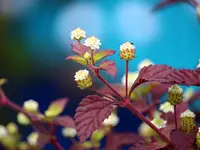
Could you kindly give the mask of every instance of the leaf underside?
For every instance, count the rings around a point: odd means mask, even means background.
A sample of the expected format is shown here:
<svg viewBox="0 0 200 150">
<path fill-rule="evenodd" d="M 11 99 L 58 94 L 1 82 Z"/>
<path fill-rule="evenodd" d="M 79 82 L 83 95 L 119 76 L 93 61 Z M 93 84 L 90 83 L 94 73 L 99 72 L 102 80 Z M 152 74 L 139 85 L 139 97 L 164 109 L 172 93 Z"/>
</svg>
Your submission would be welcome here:
<svg viewBox="0 0 200 150">
<path fill-rule="evenodd" d="M 92 135 L 93 132 L 100 127 L 101 123 L 111 114 L 113 110 L 113 103 L 100 97 L 96 95 L 89 95 L 81 101 L 78 108 L 76 110 L 75 119 L 75 123 L 77 131 L 78 136 L 81 142 L 83 142 Z"/>
<path fill-rule="evenodd" d="M 105 70 L 107 74 L 111 75 L 113 77 L 117 74 L 117 70 L 116 65 L 114 61 L 104 60 L 100 65 L 100 69 Z"/>
</svg>

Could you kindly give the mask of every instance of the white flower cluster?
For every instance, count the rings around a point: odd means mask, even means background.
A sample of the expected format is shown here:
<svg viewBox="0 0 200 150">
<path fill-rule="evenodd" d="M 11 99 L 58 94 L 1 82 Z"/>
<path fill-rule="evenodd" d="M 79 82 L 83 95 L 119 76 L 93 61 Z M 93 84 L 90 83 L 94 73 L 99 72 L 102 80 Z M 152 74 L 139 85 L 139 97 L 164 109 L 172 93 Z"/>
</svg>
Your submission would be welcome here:
<svg viewBox="0 0 200 150">
<path fill-rule="evenodd" d="M 71 137 L 72 138 L 76 136 L 77 134 L 77 132 L 75 128 L 65 127 L 67 128 L 63 128 L 62 131 L 62 135 L 65 137 Z"/>
<path fill-rule="evenodd" d="M 164 102 L 166 103 L 161 104 L 159 108 L 159 110 L 163 111 L 165 113 L 171 112 L 174 113 L 174 109 L 173 105 L 172 105 L 168 102 Z"/>
<path fill-rule="evenodd" d="M 71 37 L 70 35 L 71 39 L 80 40 L 81 40 L 81 39 L 86 37 L 86 31 L 85 31 L 78 27 L 79 28 L 77 28 L 71 32 Z"/>
<path fill-rule="evenodd" d="M 39 106 L 38 102 L 35 101 L 31 99 L 32 100 L 25 101 L 23 106 L 26 111 L 31 112 L 37 112 L 38 110 L 38 106 Z"/>
<path fill-rule="evenodd" d="M 199 60 L 199 64 L 198 62 L 197 68 L 200 68 L 200 58 Z M 200 12 L 200 6 L 199 8 L 199 14 Z"/>
<path fill-rule="evenodd" d="M 195 114 L 191 111 L 190 111 L 188 108 L 185 112 L 181 113 L 180 117 L 183 118 L 188 117 L 195 118 Z"/>
<path fill-rule="evenodd" d="M 153 124 L 159 129 L 164 128 L 166 125 L 167 121 L 157 116 L 158 117 L 156 117 L 150 122 Z"/>
<path fill-rule="evenodd" d="M 5 127 L 2 125 L 0 125 L 0 139 L 4 138 L 8 135 L 8 131 L 7 131 L 6 127 Z"/>
<path fill-rule="evenodd" d="M 74 77 L 76 82 L 77 81 L 88 79 L 87 78 L 89 75 L 89 71 L 85 69 L 84 70 L 80 70 L 76 72 Z"/>
<path fill-rule="evenodd" d="M 115 113 L 111 113 L 111 114 L 108 118 L 104 120 L 103 124 L 106 125 L 110 125 L 114 127 L 115 126 L 119 123 L 119 118 L 118 117 Z"/>
<path fill-rule="evenodd" d="M 32 132 L 27 138 L 27 143 L 28 141 L 29 145 L 34 146 L 36 146 L 38 141 L 38 138 L 39 136 L 37 132 Z"/>
<path fill-rule="evenodd" d="M 129 42 L 127 42 L 121 45 L 120 46 L 120 51 L 133 50 L 135 49 L 135 46 Z"/>
<path fill-rule="evenodd" d="M 168 89 L 168 92 L 177 93 L 182 93 L 183 91 L 184 90 L 181 88 L 179 88 L 181 87 L 176 84 L 172 86 Z"/>
<path fill-rule="evenodd" d="M 84 45 L 88 46 L 89 47 L 93 50 L 95 50 L 99 49 L 101 44 L 100 40 L 96 37 L 94 36 L 90 36 L 92 37 L 88 37 L 85 41 Z"/>
</svg>

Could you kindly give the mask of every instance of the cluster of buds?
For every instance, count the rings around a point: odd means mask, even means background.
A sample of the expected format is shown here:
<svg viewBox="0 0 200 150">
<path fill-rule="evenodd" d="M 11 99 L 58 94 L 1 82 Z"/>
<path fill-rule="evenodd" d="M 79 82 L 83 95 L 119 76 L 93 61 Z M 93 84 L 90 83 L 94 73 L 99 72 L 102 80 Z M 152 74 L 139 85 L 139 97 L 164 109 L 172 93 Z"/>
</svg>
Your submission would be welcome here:
<svg viewBox="0 0 200 150">
<path fill-rule="evenodd" d="M 77 71 L 74 77 L 77 84 L 80 89 L 84 89 L 90 87 L 92 84 L 92 79 L 90 75 L 88 70 L 84 69 L 86 70 L 81 70 Z"/>
<path fill-rule="evenodd" d="M 181 130 L 186 133 L 188 133 L 192 131 L 195 127 L 196 126 L 195 119 L 195 114 L 191 111 L 189 109 L 187 110 L 181 114 L 180 119 L 181 117 Z"/>
<path fill-rule="evenodd" d="M 135 47 L 132 43 L 128 42 L 125 43 L 121 45 L 120 46 L 120 58 L 124 60 L 132 60 L 135 56 Z"/>
<path fill-rule="evenodd" d="M 173 105 L 172 105 L 168 102 L 164 102 L 166 103 L 161 104 L 159 108 L 159 110 L 163 111 L 165 113 L 171 112 L 174 113 L 174 109 Z"/>
<path fill-rule="evenodd" d="M 183 99 L 183 91 L 179 86 L 175 84 L 176 85 L 172 85 L 168 90 L 168 102 L 172 105 L 176 105 L 181 103 Z"/>
<path fill-rule="evenodd" d="M 199 150 L 200 148 L 200 128 L 199 126 L 198 131 L 196 135 L 196 146 Z"/>
</svg>

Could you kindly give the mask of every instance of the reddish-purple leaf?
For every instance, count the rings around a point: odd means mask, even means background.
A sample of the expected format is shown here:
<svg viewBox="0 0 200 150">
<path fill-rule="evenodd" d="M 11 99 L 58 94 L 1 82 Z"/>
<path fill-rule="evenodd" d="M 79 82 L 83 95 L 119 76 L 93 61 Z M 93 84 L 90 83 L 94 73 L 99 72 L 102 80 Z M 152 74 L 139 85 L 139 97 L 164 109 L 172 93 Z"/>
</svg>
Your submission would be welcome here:
<svg viewBox="0 0 200 150">
<path fill-rule="evenodd" d="M 85 149 L 80 145 L 82 144 L 73 144 L 70 148 L 70 150 L 87 150 Z"/>
<path fill-rule="evenodd" d="M 94 54 L 94 63 L 95 63 L 104 58 L 111 55 L 115 54 L 115 51 L 113 50 L 100 50 L 102 51 L 98 51 L 98 52 Z"/>
<path fill-rule="evenodd" d="M 143 143 L 137 143 L 130 148 L 128 149 L 131 150 L 159 150 L 167 146 L 167 143 L 166 143 L 159 141 L 154 141 L 156 142 L 147 143 L 149 144 Z"/>
<path fill-rule="evenodd" d="M 138 143 L 145 143 L 145 141 L 143 137 L 141 137 L 138 135 L 134 133 L 112 133 L 114 134 L 109 134 L 107 138 L 106 146 L 106 150 L 121 150 L 123 146 L 128 145 L 134 145 Z"/>
<path fill-rule="evenodd" d="M 113 77 L 116 75 L 117 71 L 117 69 L 114 61 L 104 60 L 100 65 L 100 69 L 103 70 L 107 71 L 105 72 L 107 73 Z"/>
<path fill-rule="evenodd" d="M 45 146 L 46 145 L 50 142 L 50 137 L 48 135 L 41 133 L 39 133 L 39 136 L 37 140 L 37 146 L 41 149 L 43 149 Z"/>
<path fill-rule="evenodd" d="M 171 5 L 177 3 L 184 2 L 188 2 L 188 0 L 161 0 L 163 1 L 157 4 L 157 5 L 153 7 L 153 11 L 155 11 L 165 7 L 169 5 Z"/>
<path fill-rule="evenodd" d="M 168 88 L 172 85 L 170 84 L 159 84 L 157 85 L 151 89 L 152 99 L 155 100 L 159 99 L 165 94 L 168 92 Z"/>
<path fill-rule="evenodd" d="M 85 54 L 85 53 L 90 51 L 90 48 L 82 44 L 76 43 L 72 43 L 72 51 L 79 55 L 81 55 Z"/>
<path fill-rule="evenodd" d="M 89 95 L 81 101 L 78 108 L 76 109 L 75 120 L 76 127 L 80 141 L 83 142 L 92 135 L 93 132 L 100 127 L 101 123 L 110 115 L 113 110 L 113 106 L 112 102 L 106 100 L 96 95 Z"/>
<path fill-rule="evenodd" d="M 132 104 L 136 109 L 142 113 L 147 110 L 148 110 L 150 106 L 144 101 L 146 100 L 141 99 L 139 100 L 133 101 Z"/>
<path fill-rule="evenodd" d="M 59 117 L 56 117 L 56 119 L 54 121 L 55 124 L 58 125 L 65 127 L 68 127 L 75 128 L 75 123 L 72 117 L 68 116 L 63 116 Z"/>
<path fill-rule="evenodd" d="M 175 125 L 173 124 L 167 124 L 166 127 L 160 129 L 161 132 L 165 134 L 168 138 L 170 138 L 170 134 L 171 132 L 175 127 Z"/>
<path fill-rule="evenodd" d="M 146 67 L 144 67 L 141 69 L 138 77 L 132 86 L 129 95 L 136 87 L 145 82 L 158 82 L 168 84 L 176 84 L 185 85 L 190 86 L 188 85 L 200 86 L 200 69 L 192 70 L 188 70 L 184 69 L 180 70 L 173 69 L 173 68 L 166 65 L 150 65 Z"/>
<path fill-rule="evenodd" d="M 198 130 L 197 128 L 195 129 L 191 132 L 187 134 L 184 133 L 179 130 L 172 130 L 170 134 L 171 140 L 171 141 L 174 145 L 175 146 L 179 149 L 177 150 L 188 150 L 188 148 L 192 147 L 194 143 L 196 138 L 196 134 Z"/>
</svg>

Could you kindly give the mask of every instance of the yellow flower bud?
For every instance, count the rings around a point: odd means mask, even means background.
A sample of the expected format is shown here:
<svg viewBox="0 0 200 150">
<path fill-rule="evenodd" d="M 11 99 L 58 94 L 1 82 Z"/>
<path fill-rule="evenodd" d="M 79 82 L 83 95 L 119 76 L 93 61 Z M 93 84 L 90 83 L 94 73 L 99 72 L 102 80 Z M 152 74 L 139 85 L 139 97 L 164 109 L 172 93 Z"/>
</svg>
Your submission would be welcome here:
<svg viewBox="0 0 200 150">
<path fill-rule="evenodd" d="M 28 141 L 29 145 L 33 146 L 37 146 L 37 143 L 39 135 L 37 132 L 32 132 L 27 138 L 27 143 Z"/>
<path fill-rule="evenodd" d="M 3 78 L 0 78 L 0 86 L 5 85 L 3 84 L 7 83 L 7 79 Z"/>
<path fill-rule="evenodd" d="M 18 113 L 17 118 L 18 123 L 22 125 L 26 125 L 30 124 L 30 120 L 22 113 Z"/>
<path fill-rule="evenodd" d="M 65 137 L 69 137 L 73 138 L 74 137 L 77 135 L 76 129 L 75 128 L 65 127 L 67 128 L 63 128 L 62 131 L 62 135 Z"/>
<path fill-rule="evenodd" d="M 135 56 L 135 46 L 130 43 L 131 42 L 127 42 L 121 45 L 120 46 L 120 58 L 124 60 L 132 60 Z"/>
<path fill-rule="evenodd" d="M 25 101 L 23 106 L 25 110 L 29 112 L 34 113 L 38 111 L 38 102 L 37 102 L 33 100 L 27 100 L 29 101 Z"/>
<path fill-rule="evenodd" d="M 86 37 L 86 32 L 80 28 L 79 27 L 77 28 L 71 32 L 71 39 L 80 40 L 81 40 L 81 39 Z"/>
<path fill-rule="evenodd" d="M 84 59 L 88 60 L 89 58 L 90 60 L 91 56 L 87 51 L 84 55 Z"/>
<path fill-rule="evenodd" d="M 192 131 L 195 127 L 196 126 L 195 119 L 195 114 L 188 109 L 189 110 L 187 110 L 181 114 L 180 119 L 181 117 L 181 130 L 186 133 L 188 133 Z"/>
<path fill-rule="evenodd" d="M 199 150 L 200 148 L 200 128 L 199 126 L 198 131 L 196 137 L 196 145 Z"/>
<path fill-rule="evenodd" d="M 150 126 L 143 122 L 139 127 L 138 130 L 140 136 L 147 137 L 158 135 L 156 133 Z"/>
<path fill-rule="evenodd" d="M 119 119 L 117 115 L 115 113 L 111 113 L 111 114 L 108 118 L 104 120 L 103 124 L 109 126 L 113 126 L 113 127 L 117 125 L 119 123 Z"/>
<path fill-rule="evenodd" d="M 29 148 L 28 144 L 25 142 L 20 142 L 18 145 L 18 149 L 21 150 L 28 150 Z"/>
<path fill-rule="evenodd" d="M 75 77 L 75 80 L 77 84 L 80 89 L 84 89 L 90 87 L 92 84 L 92 79 L 90 75 L 88 70 L 84 69 L 86 70 L 81 70 L 77 71 L 74 77 Z"/>
<path fill-rule="evenodd" d="M 16 134 L 18 132 L 18 128 L 16 124 L 11 122 L 11 124 L 10 122 L 7 126 L 7 129 L 10 134 Z"/>
<path fill-rule="evenodd" d="M 172 105 L 176 105 L 181 103 L 183 99 L 183 91 L 179 86 L 175 84 L 176 85 L 172 85 L 168 90 L 168 102 Z"/>
</svg>

